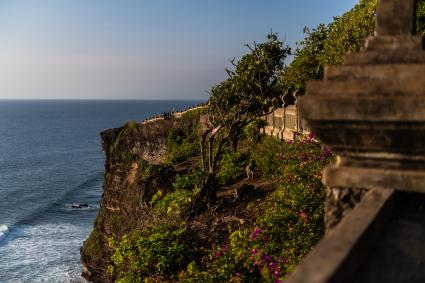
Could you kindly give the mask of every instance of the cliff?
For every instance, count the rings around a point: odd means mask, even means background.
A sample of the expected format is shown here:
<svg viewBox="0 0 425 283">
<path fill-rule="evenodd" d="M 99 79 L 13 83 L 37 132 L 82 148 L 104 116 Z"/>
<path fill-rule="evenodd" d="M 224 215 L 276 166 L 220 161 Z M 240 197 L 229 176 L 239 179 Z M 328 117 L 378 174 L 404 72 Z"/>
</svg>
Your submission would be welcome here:
<svg viewBox="0 0 425 283">
<path fill-rule="evenodd" d="M 174 171 L 172 167 L 157 165 L 164 161 L 165 156 L 166 140 L 171 130 L 178 128 L 178 122 L 175 118 L 168 120 L 159 120 L 141 125 L 131 122 L 120 128 L 107 130 L 101 133 L 103 150 L 106 156 L 104 176 L 103 194 L 98 215 L 95 221 L 93 230 L 81 249 L 81 258 L 83 265 L 83 276 L 93 282 L 108 282 L 112 279 L 107 277 L 107 268 L 110 263 L 110 258 L 114 251 L 111 245 L 111 241 L 119 241 L 126 234 L 142 226 L 147 213 L 146 204 L 159 188 L 170 188 L 174 175 Z"/>
<path fill-rule="evenodd" d="M 201 209 L 197 205 L 201 195 L 200 191 L 207 178 L 200 166 L 198 130 L 202 128 L 202 111 L 191 111 L 178 118 L 164 120 L 160 119 L 140 124 L 131 122 L 118 129 L 111 129 L 101 133 L 103 149 L 106 155 L 103 193 L 99 212 L 92 232 L 81 248 L 81 260 L 83 264 L 83 276 L 93 282 L 143 282 L 174 281 L 197 282 L 211 281 L 219 282 L 252 280 L 271 282 L 283 279 L 320 238 L 323 232 L 323 206 L 325 191 L 320 182 L 320 169 L 332 159 L 332 153 L 309 137 L 290 143 L 264 136 L 251 142 L 248 137 L 241 137 L 238 151 L 234 152 L 229 142 L 223 150 L 214 181 L 216 199 Z M 255 162 L 255 178 L 246 178 L 245 167 Z"/>
</svg>

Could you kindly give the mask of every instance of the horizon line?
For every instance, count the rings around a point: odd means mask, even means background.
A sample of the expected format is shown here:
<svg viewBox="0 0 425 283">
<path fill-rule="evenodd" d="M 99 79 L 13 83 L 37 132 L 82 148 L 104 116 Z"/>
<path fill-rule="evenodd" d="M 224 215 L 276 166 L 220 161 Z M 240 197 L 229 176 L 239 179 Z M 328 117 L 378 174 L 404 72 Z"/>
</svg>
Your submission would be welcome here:
<svg viewBox="0 0 425 283">
<path fill-rule="evenodd" d="M 160 99 L 144 99 L 130 98 L 132 99 L 126 98 L 121 99 L 111 98 L 87 98 L 89 99 L 81 98 L 0 98 L 0 101 L 206 101 L 208 100 L 200 99 L 164 99 L 158 98 Z"/>
</svg>

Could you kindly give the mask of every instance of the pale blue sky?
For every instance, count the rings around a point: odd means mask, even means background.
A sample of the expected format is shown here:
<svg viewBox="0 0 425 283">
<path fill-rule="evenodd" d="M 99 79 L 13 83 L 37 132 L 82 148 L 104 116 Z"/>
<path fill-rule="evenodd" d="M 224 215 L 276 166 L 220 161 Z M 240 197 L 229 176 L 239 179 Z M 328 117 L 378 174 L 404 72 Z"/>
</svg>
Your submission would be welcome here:
<svg viewBox="0 0 425 283">
<path fill-rule="evenodd" d="M 303 38 L 302 30 L 304 26 L 314 27 L 323 22 L 330 22 L 333 16 L 339 15 L 353 7 L 358 0 L 121 0 L 0 0 L 0 98 L 15 99 L 190 99 L 206 99 L 209 88 L 227 77 L 223 69 L 229 66 L 228 59 L 237 58 L 247 51 L 242 45 L 253 41 L 262 42 L 270 29 L 278 33 L 280 39 L 292 47 Z"/>
</svg>

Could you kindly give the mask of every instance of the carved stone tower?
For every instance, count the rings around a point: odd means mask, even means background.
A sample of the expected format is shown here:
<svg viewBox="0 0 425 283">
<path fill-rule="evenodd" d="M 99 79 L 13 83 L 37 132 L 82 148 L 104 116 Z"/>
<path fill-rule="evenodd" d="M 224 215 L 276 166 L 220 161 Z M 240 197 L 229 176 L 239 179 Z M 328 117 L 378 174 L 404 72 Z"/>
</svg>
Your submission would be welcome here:
<svg viewBox="0 0 425 283">
<path fill-rule="evenodd" d="M 324 81 L 307 83 L 307 95 L 300 99 L 299 105 L 302 117 L 306 120 L 313 133 L 324 143 L 331 146 L 338 155 L 338 161 L 336 165 L 327 168 L 324 173 L 324 183 L 330 187 L 369 188 L 386 188 L 409 191 L 425 192 L 425 56 L 422 37 L 413 34 L 415 27 L 415 0 L 381 0 L 378 7 L 375 35 L 367 39 L 364 48 L 361 52 L 346 55 L 343 66 L 328 66 L 325 71 Z"/>
<path fill-rule="evenodd" d="M 329 232 L 290 276 L 287 283 L 362 282 L 425 282 L 425 51 L 422 37 L 415 35 L 416 0 L 379 0 L 374 36 L 368 37 L 361 52 L 346 55 L 342 66 L 328 66 L 325 70 L 324 81 L 308 82 L 306 95 L 299 100 L 300 114 L 311 130 L 323 143 L 331 146 L 338 156 L 336 164 L 326 167 L 323 176 L 323 182 L 331 190 L 350 190 L 355 193 L 362 189 L 368 190 L 360 203 Z"/>
</svg>

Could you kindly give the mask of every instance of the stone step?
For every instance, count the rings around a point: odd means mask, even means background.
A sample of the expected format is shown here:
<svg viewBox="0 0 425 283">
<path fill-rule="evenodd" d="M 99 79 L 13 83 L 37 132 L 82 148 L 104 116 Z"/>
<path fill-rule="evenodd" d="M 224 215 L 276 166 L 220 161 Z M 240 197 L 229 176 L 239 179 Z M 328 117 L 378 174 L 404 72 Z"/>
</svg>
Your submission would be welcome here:
<svg viewBox="0 0 425 283">
<path fill-rule="evenodd" d="M 369 188 L 395 188 L 398 190 L 413 192 L 425 193 L 425 172 L 421 170 L 392 170 L 376 168 L 361 168 L 328 166 L 324 171 L 323 180 L 324 184 L 330 187 Z"/>
<path fill-rule="evenodd" d="M 415 64 L 404 64 L 384 65 L 369 65 L 347 66 L 328 66 L 325 70 L 325 80 L 346 80 L 350 81 L 357 80 L 391 80 L 395 79 L 402 80 L 411 80 L 415 79 L 420 80 L 425 80 L 425 64 L 421 65 Z"/>
<path fill-rule="evenodd" d="M 419 97 L 393 96 L 384 98 L 380 97 L 333 97 L 315 96 L 311 95 L 308 99 L 300 99 L 299 104 L 300 115 L 304 119 L 315 121 L 323 120 L 330 121 L 366 121 L 371 122 L 375 121 L 386 122 L 393 121 L 418 122 L 425 123 L 425 101 L 424 97 Z"/>
<path fill-rule="evenodd" d="M 425 156 L 425 149 L 423 145 L 425 138 L 425 121 L 415 123 L 411 122 L 397 123 L 392 121 L 384 122 L 378 120 L 372 121 L 365 120 L 363 121 L 336 120 L 332 121 L 321 120 L 315 121 L 310 120 L 307 124 L 312 128 L 314 133 L 322 143 L 329 145 L 336 153 L 343 156 L 348 154 L 359 157 L 359 154 L 375 152 L 410 155 L 411 156 Z M 425 170 L 425 164 L 421 166 Z M 368 156 L 373 160 L 375 157 Z"/>
<path fill-rule="evenodd" d="M 306 89 L 309 96 L 327 96 L 350 97 L 356 96 L 357 97 L 367 97 L 379 95 L 382 96 L 396 96 L 400 95 L 417 96 L 421 96 L 425 95 L 425 79 L 419 80 L 415 78 L 414 79 L 398 80 L 400 79 L 386 80 L 372 80 L 350 81 L 311 81 L 307 83 Z"/>
<path fill-rule="evenodd" d="M 407 52 L 404 50 L 391 50 L 383 52 L 377 51 L 369 51 L 358 53 L 349 53 L 344 56 L 344 65 L 348 65 L 383 64 L 397 64 L 401 63 L 412 64 L 425 64 L 425 52 L 421 50 L 414 50 Z"/>
</svg>

